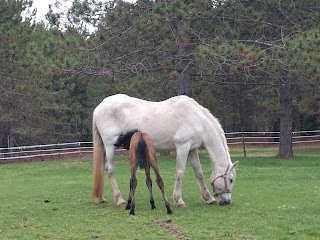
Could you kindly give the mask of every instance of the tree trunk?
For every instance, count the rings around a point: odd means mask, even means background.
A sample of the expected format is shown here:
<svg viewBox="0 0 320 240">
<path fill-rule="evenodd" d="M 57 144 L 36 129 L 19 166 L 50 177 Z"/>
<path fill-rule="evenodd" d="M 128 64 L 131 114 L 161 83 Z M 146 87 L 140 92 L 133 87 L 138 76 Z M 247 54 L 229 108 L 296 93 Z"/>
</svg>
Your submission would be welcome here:
<svg viewBox="0 0 320 240">
<path fill-rule="evenodd" d="M 179 80 L 179 86 L 178 95 L 186 95 L 191 97 L 192 95 L 191 84 L 191 80 L 190 75 L 187 69 L 182 70 L 182 72 L 181 73 L 179 68 L 180 75 Z"/>
<path fill-rule="evenodd" d="M 179 73 L 179 82 L 178 95 L 186 95 L 191 97 L 192 95 L 191 83 L 191 79 L 189 71 L 189 68 L 191 60 L 189 59 L 190 53 L 190 49 L 188 49 L 188 44 L 183 41 L 182 39 L 188 39 L 189 37 L 186 30 L 185 31 L 187 22 L 178 21 L 177 24 L 177 30 L 178 42 L 177 40 L 178 48 L 178 60 L 177 69 Z"/>
<path fill-rule="evenodd" d="M 279 157 L 293 157 L 292 138 L 292 91 L 290 83 L 286 83 L 280 86 L 280 97 L 279 95 L 280 100 L 280 138 L 279 153 Z"/>
</svg>

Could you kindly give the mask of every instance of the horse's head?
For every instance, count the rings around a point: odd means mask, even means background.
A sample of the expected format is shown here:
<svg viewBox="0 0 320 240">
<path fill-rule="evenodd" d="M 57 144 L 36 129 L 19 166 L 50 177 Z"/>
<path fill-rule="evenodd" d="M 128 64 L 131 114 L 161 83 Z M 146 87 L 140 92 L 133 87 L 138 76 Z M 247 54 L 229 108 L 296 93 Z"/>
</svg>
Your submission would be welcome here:
<svg viewBox="0 0 320 240">
<path fill-rule="evenodd" d="M 211 184 L 213 188 L 214 194 L 215 197 L 219 197 L 219 204 L 222 205 L 227 205 L 231 203 L 231 194 L 234 183 L 236 178 L 236 174 L 235 169 L 238 165 L 238 161 L 233 164 L 229 164 L 225 170 L 221 173 L 216 174 L 212 179 Z"/>
</svg>

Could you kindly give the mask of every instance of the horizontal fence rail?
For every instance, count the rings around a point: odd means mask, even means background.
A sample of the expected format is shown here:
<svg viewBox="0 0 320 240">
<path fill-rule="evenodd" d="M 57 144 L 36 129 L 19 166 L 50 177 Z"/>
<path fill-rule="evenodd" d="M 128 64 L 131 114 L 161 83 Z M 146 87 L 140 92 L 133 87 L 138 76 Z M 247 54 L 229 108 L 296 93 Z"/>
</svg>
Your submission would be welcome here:
<svg viewBox="0 0 320 240">
<path fill-rule="evenodd" d="M 280 132 L 235 132 L 231 133 L 225 133 L 229 146 L 245 144 L 250 145 L 275 145 L 279 144 Z M 320 130 L 316 130 L 312 131 L 300 131 L 292 132 L 292 141 L 294 145 L 298 145 L 304 143 L 315 144 L 320 142 Z"/>
<path fill-rule="evenodd" d="M 91 158 L 93 153 L 92 142 L 73 142 L 71 143 L 63 143 L 27 146 L 21 146 L 6 148 L 0 148 L 0 163 L 3 163 L 19 161 L 37 161 L 52 160 L 78 158 Z M 280 134 L 279 132 L 234 132 L 230 133 L 225 133 L 229 147 L 252 147 L 256 146 L 263 147 L 275 147 L 279 144 Z M 312 145 L 319 144 L 320 140 L 320 130 L 315 130 L 313 131 L 302 131 L 292 132 L 292 141 L 294 146 L 305 145 L 305 144 Z M 127 154 L 127 150 L 117 149 L 116 154 L 121 155 Z"/>
</svg>

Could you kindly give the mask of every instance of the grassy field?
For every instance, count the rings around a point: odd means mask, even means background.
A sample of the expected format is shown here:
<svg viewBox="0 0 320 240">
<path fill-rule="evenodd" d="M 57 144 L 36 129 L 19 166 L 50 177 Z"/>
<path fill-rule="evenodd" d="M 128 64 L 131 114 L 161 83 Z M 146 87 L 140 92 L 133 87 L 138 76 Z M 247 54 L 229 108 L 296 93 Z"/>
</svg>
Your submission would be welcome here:
<svg viewBox="0 0 320 240">
<path fill-rule="evenodd" d="M 154 181 L 154 193 L 157 209 L 151 210 L 143 171 L 138 171 L 138 182 L 136 202 L 136 216 L 130 216 L 128 212 L 114 204 L 111 195 L 111 190 L 107 175 L 105 179 L 105 193 L 108 203 L 98 204 L 90 198 L 92 179 L 92 160 L 76 160 L 0 165 L 0 239 L 164 239 L 320 239 L 319 217 L 320 213 L 320 153 L 318 148 L 312 149 L 300 149 L 295 152 L 296 157 L 289 159 L 280 159 L 270 156 L 254 157 L 254 152 L 248 152 L 251 157 L 243 158 L 238 150 L 232 150 L 232 161 L 241 160 L 237 172 L 237 179 L 233 194 L 233 203 L 228 206 L 210 206 L 203 203 L 200 197 L 196 179 L 189 163 L 188 163 L 183 184 L 183 195 L 188 207 L 184 209 L 173 208 L 173 215 L 168 216 L 160 192 Z M 159 157 L 160 171 L 165 183 L 165 190 L 172 204 L 171 198 L 175 177 L 175 160 Z M 122 160 L 127 157 L 118 157 L 116 168 L 117 179 L 124 198 L 127 198 L 129 187 L 129 164 Z M 201 159 L 207 181 L 210 174 L 210 162 L 203 151 Z"/>
</svg>

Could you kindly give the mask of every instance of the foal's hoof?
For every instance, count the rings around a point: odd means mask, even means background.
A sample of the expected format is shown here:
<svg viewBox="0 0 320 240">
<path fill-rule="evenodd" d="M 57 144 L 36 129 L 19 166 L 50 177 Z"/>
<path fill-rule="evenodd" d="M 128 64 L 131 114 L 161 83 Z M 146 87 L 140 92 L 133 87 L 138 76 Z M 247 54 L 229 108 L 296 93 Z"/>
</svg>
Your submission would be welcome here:
<svg viewBox="0 0 320 240">
<path fill-rule="evenodd" d="M 130 211 L 130 215 L 135 215 L 135 212 L 134 211 Z"/>
<path fill-rule="evenodd" d="M 167 214 L 171 215 L 173 213 L 171 209 L 167 209 Z"/>
</svg>

